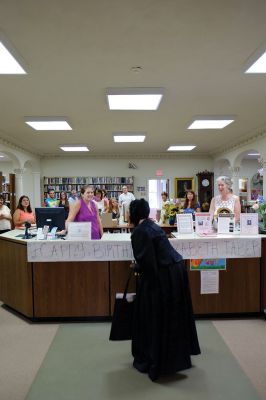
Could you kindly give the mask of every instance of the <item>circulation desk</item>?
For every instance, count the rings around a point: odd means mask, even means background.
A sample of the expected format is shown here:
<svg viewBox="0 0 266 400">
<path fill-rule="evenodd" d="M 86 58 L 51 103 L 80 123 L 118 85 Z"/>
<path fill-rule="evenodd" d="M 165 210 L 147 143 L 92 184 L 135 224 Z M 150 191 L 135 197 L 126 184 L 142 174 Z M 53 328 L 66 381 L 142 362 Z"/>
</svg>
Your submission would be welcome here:
<svg viewBox="0 0 266 400">
<path fill-rule="evenodd" d="M 116 292 L 122 292 L 129 270 L 129 265 L 133 257 L 130 239 L 130 234 L 104 234 L 101 241 L 86 241 L 78 242 L 66 240 L 38 241 L 34 239 L 27 241 L 17 237 L 22 232 L 14 230 L 10 232 L 0 235 L 0 299 L 3 303 L 27 317 L 33 320 L 43 319 L 78 318 L 106 318 L 111 316 Z M 195 314 L 201 316 L 209 315 L 262 314 L 266 304 L 265 289 L 265 259 L 266 253 L 265 236 L 261 235 L 251 236 L 229 235 L 209 238 L 200 238 L 196 235 L 182 235 L 170 240 L 171 244 L 182 254 L 188 265 L 191 258 L 227 258 L 227 271 L 219 271 L 219 294 L 200 295 L 200 271 L 189 271 L 189 275 L 193 305 Z M 130 291 L 135 291 L 133 286 Z"/>
</svg>

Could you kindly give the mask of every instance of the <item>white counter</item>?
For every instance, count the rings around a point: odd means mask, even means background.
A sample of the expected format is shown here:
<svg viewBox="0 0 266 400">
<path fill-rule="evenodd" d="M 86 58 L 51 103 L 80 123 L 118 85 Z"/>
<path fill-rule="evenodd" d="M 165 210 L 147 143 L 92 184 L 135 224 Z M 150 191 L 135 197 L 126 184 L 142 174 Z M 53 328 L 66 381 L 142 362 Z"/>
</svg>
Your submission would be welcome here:
<svg viewBox="0 0 266 400">
<path fill-rule="evenodd" d="M 113 261 L 133 260 L 133 255 L 130 238 L 130 234 L 118 234 L 104 233 L 101 240 L 90 241 L 50 240 L 46 240 L 37 241 L 36 238 L 28 240 L 16 237 L 24 232 L 14 230 L 1 235 L 0 236 L 8 239 L 27 244 L 27 253 L 29 262 L 44 262 L 84 261 Z M 188 234 L 176 235 L 177 237 L 169 240 L 173 247 L 182 255 L 184 259 L 199 258 L 248 258 L 261 257 L 261 240 L 264 235 L 243 236 L 239 234 L 225 235 L 218 235 L 215 237 L 201 237 L 195 234 Z"/>
</svg>

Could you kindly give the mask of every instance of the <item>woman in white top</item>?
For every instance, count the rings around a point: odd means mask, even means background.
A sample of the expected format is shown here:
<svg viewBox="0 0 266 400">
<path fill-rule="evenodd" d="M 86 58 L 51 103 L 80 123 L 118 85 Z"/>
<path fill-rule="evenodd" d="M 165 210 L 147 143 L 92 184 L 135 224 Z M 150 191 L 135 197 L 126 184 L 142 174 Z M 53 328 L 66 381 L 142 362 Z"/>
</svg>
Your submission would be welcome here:
<svg viewBox="0 0 266 400">
<path fill-rule="evenodd" d="M 12 219 L 10 209 L 5 205 L 4 204 L 5 200 L 3 196 L 4 195 L 0 195 L 0 234 L 8 231 L 11 230 L 11 222 L 10 222 Z"/>
<path fill-rule="evenodd" d="M 100 213 L 101 214 L 107 212 L 108 212 L 108 199 L 105 197 L 103 197 L 103 191 L 100 189 L 96 188 L 94 192 L 94 199 L 97 205 L 98 209 Z"/>
<path fill-rule="evenodd" d="M 235 215 L 235 221 L 238 222 L 240 218 L 241 207 L 239 197 L 232 193 L 232 181 L 229 177 L 225 176 L 221 176 L 216 179 L 218 187 L 219 195 L 213 198 L 211 202 L 210 209 L 211 216 L 216 218 L 218 209 L 227 209 Z"/>
<path fill-rule="evenodd" d="M 168 198 L 168 193 L 164 191 L 161 193 L 162 203 L 160 216 L 160 220 L 159 222 L 160 224 L 164 224 L 165 222 L 166 205 L 170 204 L 170 202 Z"/>
</svg>

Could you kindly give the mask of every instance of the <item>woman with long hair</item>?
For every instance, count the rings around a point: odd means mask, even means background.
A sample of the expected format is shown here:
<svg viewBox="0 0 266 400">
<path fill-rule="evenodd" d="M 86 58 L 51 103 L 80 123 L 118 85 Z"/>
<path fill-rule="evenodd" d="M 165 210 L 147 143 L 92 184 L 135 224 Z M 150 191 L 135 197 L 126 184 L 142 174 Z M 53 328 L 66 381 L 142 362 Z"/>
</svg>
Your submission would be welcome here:
<svg viewBox="0 0 266 400">
<path fill-rule="evenodd" d="M 200 212 L 200 206 L 199 202 L 196 201 L 196 196 L 194 191 L 190 190 L 187 190 L 185 194 L 185 200 L 183 208 L 184 213 L 189 213 L 193 214 L 196 212 Z"/>
<path fill-rule="evenodd" d="M 58 207 L 63 207 L 65 212 L 65 219 L 67 219 L 69 212 L 69 202 L 67 197 L 66 192 L 62 191 L 60 193 L 60 198 L 58 202 Z"/>
<path fill-rule="evenodd" d="M 109 213 L 112 213 L 112 219 L 119 219 L 120 215 L 119 209 L 118 202 L 116 198 L 112 197 L 109 201 Z"/>
<path fill-rule="evenodd" d="M 36 222 L 35 218 L 35 214 L 32 210 L 29 197 L 24 195 L 22 195 L 19 199 L 18 204 L 13 216 L 13 221 L 16 229 L 17 228 L 23 228 L 25 223 L 25 222 L 29 222 L 31 224 L 35 224 Z"/>
</svg>

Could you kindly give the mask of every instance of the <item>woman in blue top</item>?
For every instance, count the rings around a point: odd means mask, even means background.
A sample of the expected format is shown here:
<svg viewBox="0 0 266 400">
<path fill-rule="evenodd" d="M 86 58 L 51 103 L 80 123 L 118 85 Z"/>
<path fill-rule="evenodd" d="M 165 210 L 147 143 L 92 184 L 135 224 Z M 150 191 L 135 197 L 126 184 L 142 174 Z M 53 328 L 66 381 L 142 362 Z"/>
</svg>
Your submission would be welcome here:
<svg viewBox="0 0 266 400">
<path fill-rule="evenodd" d="M 200 205 L 197 201 L 196 203 L 195 192 L 193 191 L 187 191 L 185 195 L 185 197 L 184 210 L 183 208 L 184 213 L 189 213 L 193 214 L 196 212 L 201 212 Z"/>
</svg>

